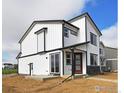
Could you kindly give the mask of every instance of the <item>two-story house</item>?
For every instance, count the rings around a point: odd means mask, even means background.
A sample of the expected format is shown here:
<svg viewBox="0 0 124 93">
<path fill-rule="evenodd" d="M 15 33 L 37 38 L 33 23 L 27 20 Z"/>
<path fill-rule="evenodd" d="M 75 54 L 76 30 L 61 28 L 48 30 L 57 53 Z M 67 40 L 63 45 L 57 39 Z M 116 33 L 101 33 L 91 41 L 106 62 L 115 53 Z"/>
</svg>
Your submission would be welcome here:
<svg viewBox="0 0 124 93">
<path fill-rule="evenodd" d="M 100 36 L 102 35 L 98 28 L 95 24 L 91 18 L 88 13 L 85 13 L 81 15 L 71 19 L 67 21 L 63 20 L 54 20 L 34 21 L 22 37 L 19 42 L 20 46 L 20 52 L 17 57 L 18 63 L 18 72 L 19 74 L 40 75 L 58 75 L 62 76 L 65 75 L 78 74 L 82 74 L 82 75 L 100 73 L 99 46 Z"/>
</svg>

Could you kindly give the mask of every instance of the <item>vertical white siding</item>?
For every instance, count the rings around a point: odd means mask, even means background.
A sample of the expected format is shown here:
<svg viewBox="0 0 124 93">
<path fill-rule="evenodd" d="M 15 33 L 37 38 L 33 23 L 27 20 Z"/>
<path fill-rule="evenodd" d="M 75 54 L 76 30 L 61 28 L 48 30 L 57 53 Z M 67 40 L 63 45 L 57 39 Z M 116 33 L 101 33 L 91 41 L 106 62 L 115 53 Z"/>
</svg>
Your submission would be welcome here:
<svg viewBox="0 0 124 93">
<path fill-rule="evenodd" d="M 37 35 L 33 33 L 44 27 L 47 27 L 48 29 L 48 31 L 46 33 L 46 50 L 56 49 L 57 48 L 61 48 L 62 46 L 62 24 L 36 24 L 30 32 L 22 42 L 21 45 L 22 50 L 21 53 L 22 51 L 22 56 L 32 54 L 37 53 Z M 42 48 L 44 43 L 42 39 L 43 38 L 42 35 L 42 33 L 40 37 L 39 35 L 39 39 L 41 40 L 38 40 L 39 44 L 39 48 L 38 51 L 43 50 Z"/>
<path fill-rule="evenodd" d="M 33 63 L 33 67 L 32 74 L 35 75 L 48 75 L 49 73 L 49 62 L 47 58 L 46 60 L 47 55 L 35 55 L 33 56 L 22 58 L 19 59 L 19 74 L 29 74 L 29 65 L 27 64 L 32 63 Z"/>
<path fill-rule="evenodd" d="M 73 22 L 70 23 L 76 26 L 80 29 L 78 35 L 79 33 L 78 38 L 78 39 L 76 43 L 81 43 L 86 41 L 85 38 L 86 38 L 85 35 L 85 17 L 82 18 Z"/>
<path fill-rule="evenodd" d="M 79 41 L 78 36 L 75 36 L 71 34 L 70 29 L 69 32 L 69 37 L 64 37 L 64 46 L 74 45 L 75 44 Z"/>
<path fill-rule="evenodd" d="M 98 55 L 97 58 L 98 60 L 97 61 L 99 66 L 99 41 L 100 39 L 98 33 L 93 27 L 89 21 L 88 19 L 87 21 L 87 40 L 90 41 L 90 32 L 91 32 L 97 36 L 97 46 L 95 46 L 89 43 L 87 46 L 87 50 L 88 60 L 88 65 L 90 65 L 90 53 L 97 54 Z"/>
<path fill-rule="evenodd" d="M 38 44 L 36 45 L 38 45 L 37 49 L 38 47 L 38 52 L 44 51 L 44 32 L 43 32 L 39 34 L 38 35 L 38 39 L 37 37 L 38 41 Z"/>
<path fill-rule="evenodd" d="M 60 54 L 60 69 L 61 77 L 63 75 L 62 71 L 63 72 L 62 64 L 63 66 L 62 52 L 61 51 L 53 51 L 55 52 L 51 52 L 44 54 L 40 55 L 36 55 L 22 58 L 19 59 L 19 74 L 29 74 L 30 69 L 29 71 L 29 65 L 27 64 L 32 63 L 33 63 L 33 67 L 32 74 L 35 75 L 49 75 L 50 73 L 50 54 L 53 53 L 58 53 L 59 52 Z"/>
<path fill-rule="evenodd" d="M 46 50 L 49 50 L 58 48 L 62 48 L 62 24 L 53 24 L 45 26 L 48 27 L 48 31 L 46 33 Z"/>
</svg>

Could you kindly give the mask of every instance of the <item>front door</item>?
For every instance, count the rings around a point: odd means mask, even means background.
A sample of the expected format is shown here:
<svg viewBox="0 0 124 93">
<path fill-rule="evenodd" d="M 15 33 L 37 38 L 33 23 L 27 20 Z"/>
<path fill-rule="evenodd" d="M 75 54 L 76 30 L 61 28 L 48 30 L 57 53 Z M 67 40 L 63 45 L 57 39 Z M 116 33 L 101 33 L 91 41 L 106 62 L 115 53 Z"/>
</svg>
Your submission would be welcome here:
<svg viewBox="0 0 124 93">
<path fill-rule="evenodd" d="M 82 53 L 74 53 L 75 65 L 75 74 L 82 74 Z"/>
</svg>

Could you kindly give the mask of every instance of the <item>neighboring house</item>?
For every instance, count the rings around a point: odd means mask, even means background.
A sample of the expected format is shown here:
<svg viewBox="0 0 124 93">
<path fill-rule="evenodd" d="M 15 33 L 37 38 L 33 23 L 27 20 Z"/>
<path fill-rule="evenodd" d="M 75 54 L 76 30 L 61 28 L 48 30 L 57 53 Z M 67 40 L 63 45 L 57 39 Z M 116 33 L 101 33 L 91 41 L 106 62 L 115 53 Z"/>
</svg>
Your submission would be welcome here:
<svg viewBox="0 0 124 93">
<path fill-rule="evenodd" d="M 106 69 L 106 64 L 105 51 L 105 47 L 102 41 L 100 41 L 100 46 L 99 51 L 100 55 L 100 59 L 101 71 L 105 71 Z"/>
<path fill-rule="evenodd" d="M 14 68 L 14 64 L 8 63 L 3 63 L 2 65 L 2 69 L 13 69 Z"/>
<path fill-rule="evenodd" d="M 18 65 L 18 72 L 19 74 L 40 75 L 57 75 L 64 76 L 62 75 L 80 74 L 84 75 L 89 74 L 95 74 L 100 72 L 99 45 L 101 33 L 87 12 L 83 14 L 72 19 L 68 21 L 62 20 L 54 20 L 34 21 L 22 37 L 19 42 L 20 46 L 20 52 L 17 57 Z"/>
<path fill-rule="evenodd" d="M 105 47 L 105 52 L 106 64 L 107 70 L 114 71 L 116 72 L 118 69 L 117 67 L 119 66 L 117 66 L 118 62 L 117 57 L 118 53 L 117 55 L 118 51 L 118 49 L 116 48 L 109 47 Z"/>
</svg>

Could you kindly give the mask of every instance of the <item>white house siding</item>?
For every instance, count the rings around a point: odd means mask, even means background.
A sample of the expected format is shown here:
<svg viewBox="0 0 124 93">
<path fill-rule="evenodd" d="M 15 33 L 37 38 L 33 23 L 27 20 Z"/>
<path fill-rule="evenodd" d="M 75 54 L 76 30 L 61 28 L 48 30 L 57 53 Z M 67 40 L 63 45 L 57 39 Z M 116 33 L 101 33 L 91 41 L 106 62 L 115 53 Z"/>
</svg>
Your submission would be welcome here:
<svg viewBox="0 0 124 93">
<path fill-rule="evenodd" d="M 19 61 L 19 74 L 29 74 L 30 73 L 29 66 L 28 64 L 31 63 L 33 63 L 33 67 L 32 74 L 35 75 L 48 75 L 49 73 L 49 62 L 47 58 L 46 60 L 46 55 L 35 55 L 33 56 L 26 57 L 24 58 L 20 58 Z"/>
<path fill-rule="evenodd" d="M 62 52 L 61 51 L 53 51 L 55 52 L 51 52 L 44 54 L 40 54 L 32 56 L 21 58 L 19 58 L 19 66 L 18 64 L 19 68 L 19 71 L 18 69 L 20 75 L 21 74 L 29 74 L 30 73 L 29 70 L 29 65 L 27 64 L 32 63 L 33 63 L 33 66 L 32 75 L 49 75 L 50 73 L 50 54 L 53 53 L 58 53 L 59 52 L 60 54 L 60 61 L 61 59 L 60 64 L 60 72 L 63 72 L 62 63 L 63 61 L 62 56 Z M 64 73 L 61 73 L 61 77 L 63 74 Z"/>
<path fill-rule="evenodd" d="M 95 46 L 89 43 L 87 46 L 87 58 L 88 56 L 87 62 L 88 60 L 87 64 L 90 65 L 90 53 L 97 54 L 98 56 L 97 57 L 98 61 L 97 59 L 98 64 L 97 62 L 98 66 L 99 64 L 99 40 L 100 40 L 98 32 L 95 30 L 91 24 L 87 18 L 87 41 L 90 41 L 90 32 L 91 32 L 97 36 L 97 46 Z"/>
<path fill-rule="evenodd" d="M 53 24 L 46 26 L 48 27 L 48 31 L 46 33 L 46 50 L 50 50 L 58 48 L 62 48 L 62 24 Z"/>
<path fill-rule="evenodd" d="M 48 29 L 48 31 L 46 33 L 46 50 L 56 49 L 57 48 L 61 48 L 62 46 L 62 24 L 57 23 L 55 24 L 51 23 L 53 24 L 36 24 L 32 29 L 30 32 L 22 42 L 21 44 L 21 48 L 22 56 L 31 54 L 38 53 L 36 52 L 41 50 L 39 49 L 41 49 L 42 52 L 42 50 L 40 47 L 38 50 L 37 47 L 37 35 L 33 33 L 44 27 L 47 27 Z M 43 43 L 44 45 L 44 42 Z M 41 46 L 41 43 L 40 44 Z"/>
<path fill-rule="evenodd" d="M 85 38 L 86 40 L 85 33 L 86 35 L 85 30 L 86 30 L 85 27 L 85 17 L 81 18 L 81 19 L 71 22 L 70 23 L 78 27 L 79 28 L 78 35 L 77 42 L 74 43 L 81 43 L 86 41 Z M 71 40 L 69 41 L 74 41 L 72 40 Z"/>
<path fill-rule="evenodd" d="M 70 31 L 69 32 L 69 37 L 64 37 L 64 45 L 65 47 L 68 46 L 76 44 L 78 41 L 78 36 L 72 35 Z"/>
<path fill-rule="evenodd" d="M 37 35 L 38 43 L 37 45 L 39 46 L 36 48 L 38 48 L 38 52 L 43 51 L 44 51 L 44 32 L 41 33 Z"/>
</svg>

